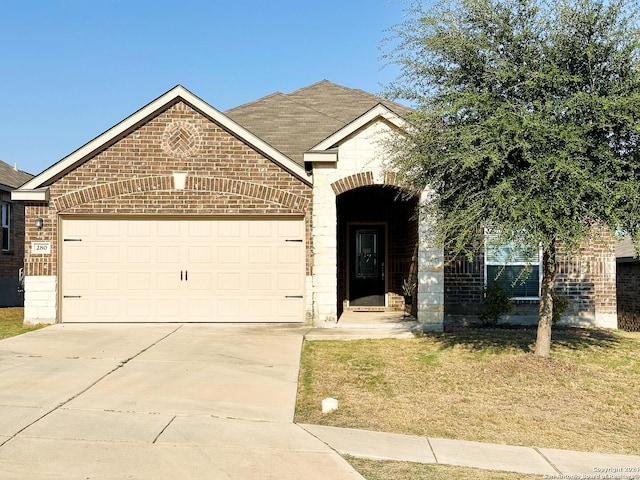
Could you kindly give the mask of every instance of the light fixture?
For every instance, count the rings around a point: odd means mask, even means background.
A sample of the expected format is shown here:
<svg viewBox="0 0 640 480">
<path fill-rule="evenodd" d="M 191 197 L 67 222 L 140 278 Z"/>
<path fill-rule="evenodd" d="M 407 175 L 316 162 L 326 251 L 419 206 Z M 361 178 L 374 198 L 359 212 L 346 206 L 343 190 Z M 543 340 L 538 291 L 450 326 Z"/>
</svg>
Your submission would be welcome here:
<svg viewBox="0 0 640 480">
<path fill-rule="evenodd" d="M 37 229 L 42 229 L 44 224 L 44 221 L 42 217 L 37 217 L 35 221 L 35 225 Z"/>
</svg>

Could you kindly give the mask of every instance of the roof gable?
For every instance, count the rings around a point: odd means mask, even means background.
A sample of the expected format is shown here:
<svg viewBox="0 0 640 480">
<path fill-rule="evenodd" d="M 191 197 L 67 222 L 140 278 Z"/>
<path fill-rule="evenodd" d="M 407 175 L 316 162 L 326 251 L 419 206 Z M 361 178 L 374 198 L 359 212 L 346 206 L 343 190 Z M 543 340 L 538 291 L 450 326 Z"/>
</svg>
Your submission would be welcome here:
<svg viewBox="0 0 640 480">
<path fill-rule="evenodd" d="M 262 138 L 297 162 L 303 164 L 304 154 L 329 137 L 333 137 L 339 132 L 360 119 L 379 104 L 398 119 L 412 112 L 409 108 L 363 91 L 345 87 L 324 80 L 289 94 L 276 93 L 247 104 L 229 110 L 225 113 L 254 133 Z"/>
<path fill-rule="evenodd" d="M 221 112 L 217 110 L 183 87 L 178 85 L 108 130 L 33 178 L 12 194 L 12 198 L 19 200 L 47 200 L 47 191 L 46 187 L 69 171 L 74 169 L 101 150 L 114 143 L 160 112 L 180 101 L 184 101 L 205 116 L 282 167 L 308 184 L 310 181 L 304 169 L 289 158 Z"/>
</svg>

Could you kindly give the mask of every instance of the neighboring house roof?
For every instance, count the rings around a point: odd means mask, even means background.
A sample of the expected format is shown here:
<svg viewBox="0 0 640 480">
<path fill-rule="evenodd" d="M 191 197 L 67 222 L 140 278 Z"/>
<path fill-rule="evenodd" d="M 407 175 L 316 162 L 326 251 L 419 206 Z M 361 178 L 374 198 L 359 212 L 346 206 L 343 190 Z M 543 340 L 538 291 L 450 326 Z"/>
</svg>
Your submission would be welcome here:
<svg viewBox="0 0 640 480">
<path fill-rule="evenodd" d="M 34 177 L 30 174 L 19 170 L 0 160 L 0 190 L 9 191 L 16 189 Z"/>
<path fill-rule="evenodd" d="M 330 136 L 353 122 L 367 112 L 381 105 L 402 118 L 412 111 L 409 108 L 358 89 L 352 89 L 324 80 L 289 94 L 277 92 L 250 103 L 228 110 L 225 114 L 274 147 L 298 163 L 303 165 L 303 154 Z"/>
<path fill-rule="evenodd" d="M 623 240 L 617 242 L 616 247 L 616 258 L 617 262 L 623 263 L 628 262 L 633 262 L 637 261 L 636 256 L 635 248 L 631 237 L 626 236 Z"/>
</svg>

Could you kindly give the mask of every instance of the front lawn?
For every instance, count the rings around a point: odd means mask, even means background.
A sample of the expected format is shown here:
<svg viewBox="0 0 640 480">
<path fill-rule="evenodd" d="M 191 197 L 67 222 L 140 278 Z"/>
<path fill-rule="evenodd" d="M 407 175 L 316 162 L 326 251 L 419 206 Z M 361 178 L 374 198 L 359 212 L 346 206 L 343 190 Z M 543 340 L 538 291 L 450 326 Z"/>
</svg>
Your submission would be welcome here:
<svg viewBox="0 0 640 480">
<path fill-rule="evenodd" d="M 468 329 L 453 333 L 429 334 L 413 339 L 401 339 L 306 342 L 303 348 L 296 415 L 296 422 L 338 426 L 408 434 L 506 444 L 624 454 L 640 454 L 640 334 L 599 330 L 568 330 L 554 333 L 551 359 L 538 358 L 532 354 L 535 330 Z M 339 409 L 329 414 L 321 414 L 321 400 L 327 397 L 339 399 Z"/>
<path fill-rule="evenodd" d="M 0 310 L 0 339 L 6 338 L 22 334 L 31 331 L 36 330 L 43 327 L 43 325 L 29 326 L 23 326 L 24 314 L 24 309 L 17 307 L 2 307 Z"/>
</svg>

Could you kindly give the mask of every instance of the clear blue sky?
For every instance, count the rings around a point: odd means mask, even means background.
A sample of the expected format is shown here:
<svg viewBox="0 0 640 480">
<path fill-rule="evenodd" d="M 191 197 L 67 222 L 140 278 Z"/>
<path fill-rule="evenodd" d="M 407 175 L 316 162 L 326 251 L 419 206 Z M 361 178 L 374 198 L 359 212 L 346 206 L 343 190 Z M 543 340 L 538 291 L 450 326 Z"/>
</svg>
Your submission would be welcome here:
<svg viewBox="0 0 640 480">
<path fill-rule="evenodd" d="M 32 174 L 39 173 L 176 85 L 181 84 L 214 107 L 222 111 L 278 91 L 287 93 L 324 79 L 377 94 L 397 75 L 397 69 L 380 61 L 382 40 L 387 34 L 386 29 L 402 21 L 403 5 L 395 0 L 231 0 L 0 0 L 0 84 L 3 98 L 0 111 L 0 159 Z"/>
</svg>

